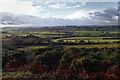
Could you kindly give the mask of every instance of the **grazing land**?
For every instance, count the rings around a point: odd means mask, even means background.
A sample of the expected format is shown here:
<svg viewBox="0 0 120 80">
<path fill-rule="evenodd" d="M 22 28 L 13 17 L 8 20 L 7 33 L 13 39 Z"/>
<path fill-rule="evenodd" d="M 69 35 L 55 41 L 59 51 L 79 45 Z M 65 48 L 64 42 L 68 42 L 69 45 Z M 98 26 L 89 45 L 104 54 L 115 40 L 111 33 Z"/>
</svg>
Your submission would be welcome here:
<svg viewBox="0 0 120 80">
<path fill-rule="evenodd" d="M 116 26 L 60 26 L 56 27 L 40 27 L 42 28 L 34 27 L 26 27 L 28 28 L 20 27 L 4 27 L 2 31 L 2 51 L 3 49 L 2 55 L 3 79 L 14 78 L 14 79 L 21 78 L 37 78 L 43 80 L 59 80 L 63 79 L 70 80 L 78 80 L 83 78 L 87 78 L 91 79 L 96 78 L 112 78 L 120 78 L 120 33 L 119 31 L 120 27 Z"/>
</svg>

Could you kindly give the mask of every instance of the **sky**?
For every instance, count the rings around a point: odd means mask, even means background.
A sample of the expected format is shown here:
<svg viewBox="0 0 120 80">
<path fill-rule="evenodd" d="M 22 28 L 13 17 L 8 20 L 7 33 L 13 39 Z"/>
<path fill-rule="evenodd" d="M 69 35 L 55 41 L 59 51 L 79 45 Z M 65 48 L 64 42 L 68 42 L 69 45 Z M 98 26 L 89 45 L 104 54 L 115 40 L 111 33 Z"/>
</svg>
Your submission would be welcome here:
<svg viewBox="0 0 120 80">
<path fill-rule="evenodd" d="M 58 26 L 75 25 L 79 26 L 84 25 L 117 25 L 118 23 L 118 1 L 120 0 L 109 0 L 109 2 L 104 0 L 71 0 L 67 1 L 63 0 L 59 1 L 55 0 L 1 0 L 0 3 L 0 8 L 1 6 L 0 13 L 2 17 L 0 17 L 0 25 L 1 27 L 12 26 Z"/>
</svg>

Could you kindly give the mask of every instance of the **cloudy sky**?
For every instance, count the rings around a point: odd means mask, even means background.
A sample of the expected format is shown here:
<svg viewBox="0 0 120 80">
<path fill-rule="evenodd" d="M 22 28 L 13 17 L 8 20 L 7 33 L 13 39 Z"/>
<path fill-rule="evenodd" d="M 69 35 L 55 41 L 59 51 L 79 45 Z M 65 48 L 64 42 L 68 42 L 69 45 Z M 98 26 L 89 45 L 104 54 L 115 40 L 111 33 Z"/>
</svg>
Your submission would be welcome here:
<svg viewBox="0 0 120 80">
<path fill-rule="evenodd" d="M 104 0 L 71 0 L 67 1 L 61 0 L 62 1 L 52 0 L 1 0 L 0 3 L 0 7 L 1 7 L 0 11 L 0 15 L 3 17 L 0 17 L 0 26 L 4 27 L 5 26 L 57 26 L 74 25 L 117 25 L 118 23 L 118 1 L 120 0 L 109 0 L 109 2 Z"/>
</svg>

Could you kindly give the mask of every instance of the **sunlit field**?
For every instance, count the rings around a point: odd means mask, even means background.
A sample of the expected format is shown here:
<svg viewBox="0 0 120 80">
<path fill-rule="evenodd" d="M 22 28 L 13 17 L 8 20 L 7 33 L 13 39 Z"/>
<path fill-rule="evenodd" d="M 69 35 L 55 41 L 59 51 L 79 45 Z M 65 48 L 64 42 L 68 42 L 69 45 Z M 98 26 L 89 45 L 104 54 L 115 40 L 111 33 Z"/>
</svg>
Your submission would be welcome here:
<svg viewBox="0 0 120 80">
<path fill-rule="evenodd" d="M 45 28 L 47 29 L 42 28 L 36 29 L 37 28 L 32 29 L 26 28 L 19 29 L 19 28 L 15 30 L 14 28 L 6 29 L 3 28 L 2 35 L 2 46 L 3 51 L 2 55 L 3 77 L 4 79 L 13 78 L 15 79 L 20 78 L 24 78 L 28 79 L 33 78 L 38 78 L 43 80 L 46 79 L 56 80 L 61 79 L 61 76 L 63 77 L 62 79 L 66 79 L 70 80 L 74 78 L 76 79 L 85 78 L 91 78 L 89 79 L 98 78 L 119 78 L 120 67 L 119 62 L 120 55 L 119 57 L 120 47 L 120 36 L 119 38 L 120 33 L 115 28 L 111 27 L 107 29 L 106 27 L 104 28 L 105 27 L 99 28 L 103 30 L 102 31 L 91 31 L 91 28 L 84 29 L 84 27 L 68 27 L 65 29 L 63 31 L 61 27 L 59 31 L 56 26 L 56 29 L 52 30 L 52 26 L 51 28 Z M 96 27 L 92 27 L 92 29 L 97 28 L 97 30 L 100 30 Z"/>
</svg>

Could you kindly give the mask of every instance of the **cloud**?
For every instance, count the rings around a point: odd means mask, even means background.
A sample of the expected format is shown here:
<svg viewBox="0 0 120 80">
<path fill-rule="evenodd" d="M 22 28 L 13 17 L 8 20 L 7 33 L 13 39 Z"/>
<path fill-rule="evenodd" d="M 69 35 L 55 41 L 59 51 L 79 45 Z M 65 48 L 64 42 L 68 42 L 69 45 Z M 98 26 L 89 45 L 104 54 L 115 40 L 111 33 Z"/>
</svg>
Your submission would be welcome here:
<svg viewBox="0 0 120 80">
<path fill-rule="evenodd" d="M 32 16 L 19 14 L 18 16 L 18 14 L 6 13 L 2 13 L 2 26 L 9 25 L 13 26 L 14 25 L 18 25 L 33 26 L 59 26 L 74 25 L 79 25 L 77 26 L 82 25 L 117 25 L 118 23 L 118 10 L 115 8 L 108 8 L 106 9 L 102 10 L 104 11 L 94 11 L 96 10 L 88 11 L 80 10 L 72 13 L 72 14 L 67 15 L 69 16 L 60 17 L 62 18 L 58 17 L 59 18 L 53 17 L 48 17 Z"/>
<path fill-rule="evenodd" d="M 68 0 L 70 1 L 66 0 L 16 0 L 19 1 L 29 1 L 42 2 L 84 2 L 88 0 Z"/>
<path fill-rule="evenodd" d="M 118 10 L 115 8 L 108 8 L 102 12 L 94 12 L 93 14 L 98 17 L 103 18 L 107 20 L 115 20 L 113 18 L 114 16 L 118 16 Z"/>
<path fill-rule="evenodd" d="M 38 20 L 39 22 L 39 18 L 34 16 L 24 15 L 18 15 L 10 13 L 1 13 L 2 14 L 2 18 L 1 22 L 2 20 L 1 24 L 8 25 L 14 25 L 27 24 L 25 25 L 29 24 L 33 24 L 37 22 Z"/>
<path fill-rule="evenodd" d="M 86 0 L 89 2 L 119 2 L 119 0 Z"/>
<path fill-rule="evenodd" d="M 69 9 L 78 8 L 84 5 L 85 5 L 86 1 L 84 0 L 76 1 L 72 0 L 68 1 L 62 1 L 64 2 L 57 0 L 59 1 L 53 0 L 46 0 L 48 1 L 42 0 L 1 0 L 0 3 L 1 6 L 2 4 L 2 11 L 0 11 L 0 12 L 4 12 L 18 14 L 23 14 L 37 16 L 41 16 L 41 12 L 42 13 L 48 10 L 54 13 L 56 12 L 53 10 L 60 10 L 58 9 L 62 10 L 61 9 L 65 10 Z M 67 4 L 69 3 L 70 5 Z M 48 13 L 50 13 L 49 11 Z M 74 5 L 71 5 L 72 4 Z"/>
<path fill-rule="evenodd" d="M 58 9 L 62 9 L 66 8 L 67 4 L 66 6 L 66 3 L 62 2 L 63 3 L 57 3 L 52 5 L 48 5 L 49 8 Z"/>
<path fill-rule="evenodd" d="M 2 7 L 2 12 L 5 12 L 17 14 L 24 14 L 31 15 L 35 15 L 38 10 L 37 8 L 39 7 L 36 7 L 32 6 L 32 2 L 18 2 L 15 0 L 2 0 L 1 2 L 0 0 L 0 4 Z"/>
<path fill-rule="evenodd" d="M 2 18 L 3 16 L 2 20 L 2 24 L 1 22 L 2 26 L 6 26 L 10 25 L 8 26 L 12 25 L 10 26 L 16 25 L 20 25 L 25 26 L 23 25 L 28 26 L 59 26 L 74 25 L 84 25 L 85 24 L 87 20 L 85 19 L 80 19 L 82 20 L 78 19 L 70 19 L 56 18 L 44 18 L 32 16 L 24 15 L 17 15 L 9 13 L 1 13 L 3 14 Z M 87 24 L 90 24 L 92 23 L 88 23 L 90 22 L 90 20 Z"/>
<path fill-rule="evenodd" d="M 92 14 L 91 19 L 98 21 L 100 22 L 98 23 L 104 24 L 108 24 L 115 25 L 116 24 L 117 26 L 118 22 L 118 12 L 117 8 L 108 8 L 106 9 L 102 12 L 97 12 L 89 13 L 91 16 Z"/>
<path fill-rule="evenodd" d="M 77 11 L 73 13 L 68 15 L 69 16 L 63 17 L 66 19 L 77 19 L 88 18 L 89 16 L 88 12 L 87 12 L 83 10 L 79 10 L 81 11 Z"/>
<path fill-rule="evenodd" d="M 44 2 L 40 1 L 33 1 L 33 6 L 40 6 L 47 9 L 63 9 L 74 8 L 78 8 L 85 5 L 86 4 L 86 0 L 81 0 L 80 2 L 74 1 L 70 2 L 72 1 L 66 2 L 68 1 L 62 1 L 64 2 L 58 1 L 59 2 L 55 1 L 49 1 L 51 2 L 47 1 L 48 2 L 42 1 Z M 68 5 L 68 4 L 72 4 L 73 5 Z"/>
<path fill-rule="evenodd" d="M 86 11 L 82 10 L 80 10 L 68 15 L 68 16 L 65 17 L 65 19 L 76 19 L 85 20 L 83 19 L 88 20 L 89 20 L 90 23 L 91 21 L 95 23 L 92 24 L 99 24 L 110 25 L 108 24 L 115 25 L 116 24 L 117 26 L 118 20 L 118 12 L 117 8 L 108 8 L 101 11 L 100 9 L 100 11 L 90 10 Z M 88 23 L 86 20 L 86 25 Z"/>
</svg>

